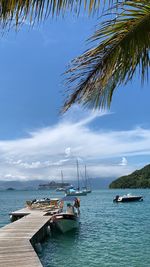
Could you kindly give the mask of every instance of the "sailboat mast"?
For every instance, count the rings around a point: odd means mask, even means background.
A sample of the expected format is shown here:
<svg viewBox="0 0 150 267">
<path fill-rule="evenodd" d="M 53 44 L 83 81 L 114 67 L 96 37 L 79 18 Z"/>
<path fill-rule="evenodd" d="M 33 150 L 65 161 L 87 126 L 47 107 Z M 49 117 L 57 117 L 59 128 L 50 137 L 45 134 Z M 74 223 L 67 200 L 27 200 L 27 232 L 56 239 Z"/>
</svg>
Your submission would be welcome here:
<svg viewBox="0 0 150 267">
<path fill-rule="evenodd" d="M 77 161 L 77 173 L 78 185 L 78 191 L 80 189 L 79 180 L 79 172 L 78 159 Z"/>
<path fill-rule="evenodd" d="M 85 167 L 85 186 L 87 190 L 87 179 L 86 168 L 86 164 Z"/>
<path fill-rule="evenodd" d="M 64 186 L 63 175 L 62 169 L 61 171 L 61 175 L 62 187 Z"/>
</svg>

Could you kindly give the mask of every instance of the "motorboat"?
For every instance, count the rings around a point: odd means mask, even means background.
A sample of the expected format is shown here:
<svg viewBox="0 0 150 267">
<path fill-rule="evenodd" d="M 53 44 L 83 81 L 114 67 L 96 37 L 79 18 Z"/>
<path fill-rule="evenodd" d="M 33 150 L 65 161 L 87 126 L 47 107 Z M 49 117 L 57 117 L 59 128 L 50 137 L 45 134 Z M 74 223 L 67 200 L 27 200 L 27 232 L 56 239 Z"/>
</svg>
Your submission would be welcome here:
<svg viewBox="0 0 150 267">
<path fill-rule="evenodd" d="M 55 229 L 57 229 L 63 233 L 67 232 L 79 227 L 80 213 L 80 200 L 77 198 L 73 196 L 65 196 L 65 197 L 61 199 L 61 202 L 63 207 L 62 212 L 59 213 L 52 216 L 51 221 L 50 220 L 52 230 Z"/>
<path fill-rule="evenodd" d="M 68 185 L 70 186 L 61 187 L 56 189 L 56 192 L 65 192 L 69 190 L 74 188 L 73 185 Z"/>
<path fill-rule="evenodd" d="M 64 192 L 65 190 L 65 188 L 61 187 L 60 187 L 56 189 L 56 192 Z"/>
<path fill-rule="evenodd" d="M 122 196 L 116 195 L 116 197 L 112 200 L 115 202 L 130 202 L 139 201 L 143 201 L 143 196 L 140 195 L 140 196 L 133 195 L 129 194 L 125 195 Z"/>
</svg>

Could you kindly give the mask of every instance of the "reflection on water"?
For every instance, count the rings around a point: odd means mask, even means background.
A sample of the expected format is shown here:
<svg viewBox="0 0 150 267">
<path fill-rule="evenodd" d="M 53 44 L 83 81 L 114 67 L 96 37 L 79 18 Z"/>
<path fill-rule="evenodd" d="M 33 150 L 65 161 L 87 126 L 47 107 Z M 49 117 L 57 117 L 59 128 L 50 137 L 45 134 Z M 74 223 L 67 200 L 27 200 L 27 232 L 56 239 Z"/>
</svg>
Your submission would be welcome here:
<svg viewBox="0 0 150 267">
<path fill-rule="evenodd" d="M 63 255 L 64 256 L 57 259 L 57 266 L 63 266 L 64 263 L 66 266 L 76 259 L 76 256 L 75 256 L 79 240 L 80 232 L 80 226 L 79 229 L 75 229 L 71 231 L 64 234 L 60 233 L 59 231 L 55 230 L 52 232 L 50 237 L 42 244 L 43 249 L 42 253 L 39 255 L 42 261 L 44 266 L 55 266 L 55 260 L 54 258 L 56 254 Z"/>
</svg>

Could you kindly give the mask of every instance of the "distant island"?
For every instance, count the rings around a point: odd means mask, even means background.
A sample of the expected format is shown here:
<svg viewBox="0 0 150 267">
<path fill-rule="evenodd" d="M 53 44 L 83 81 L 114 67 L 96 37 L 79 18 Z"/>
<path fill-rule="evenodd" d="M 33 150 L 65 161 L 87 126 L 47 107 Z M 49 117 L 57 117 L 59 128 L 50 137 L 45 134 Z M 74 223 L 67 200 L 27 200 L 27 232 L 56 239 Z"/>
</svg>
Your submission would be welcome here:
<svg viewBox="0 0 150 267">
<path fill-rule="evenodd" d="M 134 188 L 150 188 L 150 164 L 148 165 L 147 165 L 141 169 L 135 171 L 129 175 L 124 176 L 120 177 L 111 183 L 109 186 L 110 189 L 117 189 Z"/>
<path fill-rule="evenodd" d="M 55 189 L 59 187 L 63 187 L 70 186 L 70 184 L 69 183 L 65 183 L 52 181 L 51 182 L 43 184 L 39 184 L 39 185 L 38 189 L 41 190 L 46 189 L 44 190 L 51 189 Z"/>
<path fill-rule="evenodd" d="M 15 190 L 15 188 L 10 187 L 5 190 L 11 191 Z"/>
</svg>

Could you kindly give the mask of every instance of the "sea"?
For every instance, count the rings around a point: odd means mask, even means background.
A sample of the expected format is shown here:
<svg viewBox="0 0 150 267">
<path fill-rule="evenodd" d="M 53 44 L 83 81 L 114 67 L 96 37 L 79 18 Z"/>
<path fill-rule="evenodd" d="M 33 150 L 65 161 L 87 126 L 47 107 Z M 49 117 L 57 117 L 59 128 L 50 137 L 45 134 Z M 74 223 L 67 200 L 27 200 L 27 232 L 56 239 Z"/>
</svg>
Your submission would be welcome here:
<svg viewBox="0 0 150 267">
<path fill-rule="evenodd" d="M 80 197 L 81 203 L 81 221 L 79 229 L 65 234 L 53 233 L 42 243 L 42 249 L 39 253 L 40 259 L 44 267 L 150 267 L 150 190 L 132 190 L 126 189 L 128 190 L 95 190 L 89 195 Z M 10 223 L 9 212 L 25 207 L 25 200 L 38 199 L 45 197 L 63 197 L 63 193 L 58 193 L 50 191 L 41 190 L 31 191 L 11 191 L 0 191 L 0 228 L 9 223 Z M 113 203 L 113 197 L 117 195 L 122 195 L 128 193 L 139 195 L 143 195 L 144 199 L 144 202 L 126 203 Z"/>
</svg>

